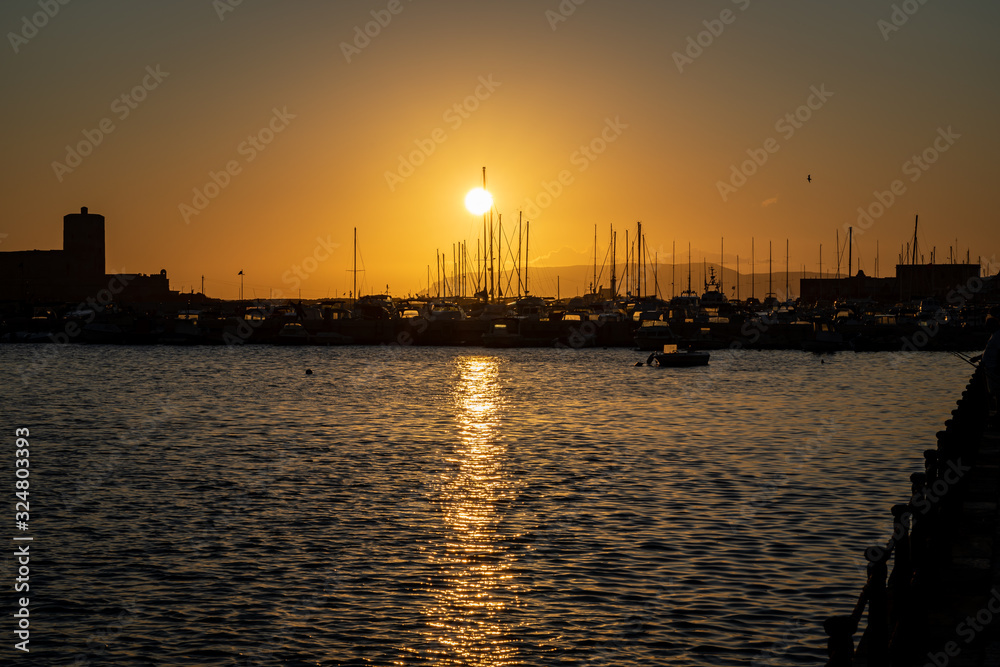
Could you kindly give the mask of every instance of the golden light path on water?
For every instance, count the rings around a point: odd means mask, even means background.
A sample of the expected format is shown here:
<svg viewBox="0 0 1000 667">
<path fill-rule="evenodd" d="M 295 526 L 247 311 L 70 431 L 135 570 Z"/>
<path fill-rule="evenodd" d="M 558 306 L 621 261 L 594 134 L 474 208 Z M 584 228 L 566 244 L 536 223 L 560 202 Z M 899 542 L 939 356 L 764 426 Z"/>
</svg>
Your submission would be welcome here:
<svg viewBox="0 0 1000 667">
<path fill-rule="evenodd" d="M 435 556 L 442 584 L 433 590 L 435 604 L 426 611 L 431 643 L 441 646 L 434 663 L 442 665 L 456 664 L 495 667 L 517 664 L 513 627 L 503 619 L 513 597 L 507 587 L 511 578 L 506 550 L 497 528 L 503 518 L 500 506 L 514 498 L 515 484 L 505 467 L 508 448 L 500 441 L 499 434 L 504 408 L 499 359 L 484 356 L 456 358 L 456 380 L 452 396 L 460 439 L 440 484 L 439 501 L 446 529 L 443 543 Z"/>
</svg>

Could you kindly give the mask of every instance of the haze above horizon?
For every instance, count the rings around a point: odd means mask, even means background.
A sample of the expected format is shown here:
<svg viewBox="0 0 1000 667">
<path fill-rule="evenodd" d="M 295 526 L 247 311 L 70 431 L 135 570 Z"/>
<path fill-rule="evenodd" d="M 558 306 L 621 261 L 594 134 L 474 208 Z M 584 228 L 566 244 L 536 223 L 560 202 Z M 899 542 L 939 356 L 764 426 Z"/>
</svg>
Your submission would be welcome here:
<svg viewBox="0 0 1000 667">
<path fill-rule="evenodd" d="M 951 245 L 996 267 L 1000 245 L 993 184 L 1000 136 L 997 126 L 1000 5 L 985 0 L 816 3 L 746 0 L 658 4 L 515 0 L 504 4 L 395 0 L 277 3 L 256 0 L 154 3 L 15 0 L 0 5 L 0 27 L 7 38 L 0 64 L 5 87 L 4 215 L 0 221 L 0 251 L 61 248 L 62 216 L 85 207 L 106 217 L 107 271 L 168 272 L 173 289 L 195 287 L 203 274 L 208 295 L 235 299 L 243 269 L 248 290 L 290 289 L 289 272 L 314 257 L 315 268 L 296 278 L 306 299 L 350 290 L 353 228 L 358 227 L 363 292 L 424 290 L 438 248 L 451 262 L 452 244 L 466 241 L 472 264 L 483 221 L 465 209 L 465 194 L 482 183 L 482 168 L 508 235 L 521 214 L 531 227 L 531 266 L 591 262 L 596 224 L 600 258 L 606 253 L 609 225 L 619 230 L 619 262 L 624 231 L 640 220 L 649 246 L 665 264 L 676 240 L 677 261 L 685 264 L 690 241 L 696 262 L 718 263 L 722 236 L 727 254 L 748 262 L 752 236 L 759 267 L 770 240 L 779 256 L 790 238 L 791 270 L 818 271 L 821 243 L 824 271 L 835 265 L 837 231 L 853 225 L 857 254 L 891 268 L 919 213 L 921 252 L 947 262 Z"/>
</svg>

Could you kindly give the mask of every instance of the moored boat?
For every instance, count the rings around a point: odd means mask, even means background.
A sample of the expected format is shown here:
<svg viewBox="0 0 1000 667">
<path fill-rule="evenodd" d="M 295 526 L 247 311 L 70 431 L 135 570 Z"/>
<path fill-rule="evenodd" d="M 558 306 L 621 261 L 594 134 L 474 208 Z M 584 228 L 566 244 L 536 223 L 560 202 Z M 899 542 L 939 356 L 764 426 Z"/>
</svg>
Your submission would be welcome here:
<svg viewBox="0 0 1000 667">
<path fill-rule="evenodd" d="M 708 364 L 710 357 L 710 353 L 706 351 L 700 350 L 695 351 L 689 350 L 681 350 L 674 344 L 664 345 L 662 352 L 654 352 L 650 354 L 646 361 L 646 365 L 654 365 L 662 367 L 687 367 L 704 365 Z"/>
<path fill-rule="evenodd" d="M 491 321 L 489 330 L 480 336 L 483 347 L 500 348 L 545 347 L 553 347 L 557 339 L 553 337 L 525 335 L 520 331 L 523 321 L 516 318 L 506 318 Z"/>
<path fill-rule="evenodd" d="M 658 319 L 642 319 L 633 337 L 637 348 L 644 351 L 660 351 L 665 344 L 677 343 L 679 338 L 671 329 L 668 322 L 660 314 Z"/>
</svg>

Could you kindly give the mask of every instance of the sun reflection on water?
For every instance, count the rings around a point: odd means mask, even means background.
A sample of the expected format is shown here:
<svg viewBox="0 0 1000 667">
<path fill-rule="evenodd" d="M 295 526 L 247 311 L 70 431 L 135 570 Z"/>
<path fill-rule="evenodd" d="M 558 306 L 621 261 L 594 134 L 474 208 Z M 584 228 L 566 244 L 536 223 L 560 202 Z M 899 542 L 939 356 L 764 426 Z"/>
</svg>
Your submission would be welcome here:
<svg viewBox="0 0 1000 667">
<path fill-rule="evenodd" d="M 500 360 L 493 357 L 461 357 L 456 360 L 456 379 L 453 391 L 455 416 L 460 438 L 448 460 L 449 468 L 441 479 L 438 500 L 445 527 L 443 540 L 432 557 L 438 570 L 437 583 L 431 590 L 435 603 L 426 610 L 428 628 L 426 640 L 436 648 L 432 652 L 435 664 L 492 667 L 518 664 L 515 628 L 508 616 L 517 599 L 510 586 L 509 558 L 501 529 L 503 505 L 513 499 L 516 489 L 506 465 L 507 451 L 498 434 L 504 409 L 500 375 Z"/>
</svg>

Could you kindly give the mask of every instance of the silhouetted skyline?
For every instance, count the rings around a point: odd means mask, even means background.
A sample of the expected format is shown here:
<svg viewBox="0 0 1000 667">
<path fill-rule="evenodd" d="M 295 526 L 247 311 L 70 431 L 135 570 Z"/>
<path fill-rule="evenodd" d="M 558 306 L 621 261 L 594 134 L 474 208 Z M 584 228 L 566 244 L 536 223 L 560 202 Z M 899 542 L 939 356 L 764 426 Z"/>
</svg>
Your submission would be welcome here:
<svg viewBox="0 0 1000 667">
<path fill-rule="evenodd" d="M 522 212 L 531 222 L 532 266 L 556 254 L 563 264 L 587 264 L 593 255 L 593 226 L 625 228 L 642 219 L 649 246 L 668 262 L 671 244 L 693 242 L 696 260 L 718 261 L 720 236 L 728 254 L 748 261 L 751 235 L 760 243 L 791 238 L 791 270 L 818 271 L 820 243 L 825 270 L 835 263 L 836 231 L 853 224 L 860 255 L 870 274 L 878 241 L 882 266 L 891 267 L 919 212 L 922 249 L 947 262 L 951 245 L 987 260 L 1000 254 L 992 183 L 1000 136 L 996 128 L 999 7 L 989 2 L 811 4 L 746 0 L 662 5 L 524 2 L 470 6 L 456 2 L 319 3 L 184 2 L 139 6 L 125 1 L 62 3 L 4 2 L 0 19 L 7 43 L 0 64 L 8 99 L 0 113 L 7 135 L 2 180 L 7 184 L 0 251 L 59 247 L 57 219 L 85 203 L 117 226 L 106 247 L 108 265 L 131 271 L 166 268 L 174 289 L 190 289 L 205 275 L 207 293 L 236 298 L 239 270 L 246 270 L 247 289 L 290 288 L 289 274 L 310 297 L 350 290 L 353 227 L 357 227 L 365 291 L 419 292 L 436 252 L 464 239 L 472 255 L 483 224 L 462 205 L 465 193 L 480 184 L 483 165 L 505 226 Z"/>
</svg>

